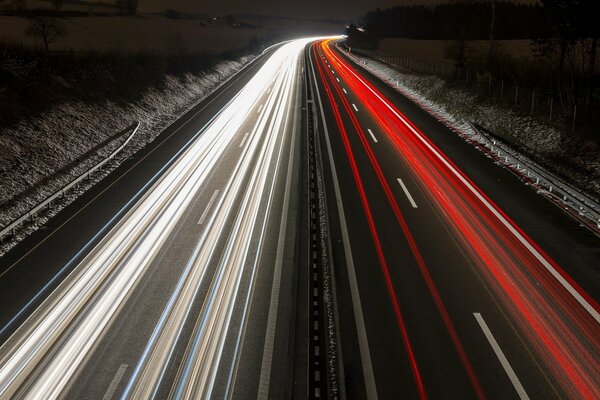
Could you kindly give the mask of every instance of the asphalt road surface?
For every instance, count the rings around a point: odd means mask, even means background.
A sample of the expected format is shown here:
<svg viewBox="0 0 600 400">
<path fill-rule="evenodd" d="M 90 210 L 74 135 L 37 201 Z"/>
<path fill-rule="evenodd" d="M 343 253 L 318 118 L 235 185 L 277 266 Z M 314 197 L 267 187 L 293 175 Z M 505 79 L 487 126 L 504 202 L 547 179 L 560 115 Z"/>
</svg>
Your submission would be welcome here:
<svg viewBox="0 0 600 400">
<path fill-rule="evenodd" d="M 580 226 L 560 210 L 414 104 L 351 61 L 328 40 L 312 45 L 307 55 L 317 104 L 320 143 L 328 184 L 328 201 L 336 278 L 345 389 L 349 398 L 391 399 L 406 398 L 492 398 L 505 399 L 600 398 L 600 319 L 597 301 L 600 290 L 598 238 Z"/>
<path fill-rule="evenodd" d="M 407 398 L 490 398 L 507 399 L 600 398 L 600 307 L 600 241 L 592 233 L 424 111 L 351 61 L 331 39 L 290 41 L 270 49 L 58 215 L 0 259 L 0 398 L 135 399 L 308 398 L 309 321 L 308 304 L 307 221 L 306 110 L 312 107 L 325 181 L 334 271 L 342 392 L 348 398 L 390 399 Z M 309 90 L 313 102 L 305 102 L 303 91 Z M 308 87 L 302 84 L 308 70 Z"/>
<path fill-rule="evenodd" d="M 235 398 L 280 397 L 288 385 L 290 335 L 294 303 L 294 262 L 296 255 L 300 158 L 300 125 L 301 83 L 305 40 L 297 40 L 271 49 L 166 131 L 154 143 L 126 163 L 53 219 L 43 230 L 31 236 L 3 258 L 0 272 L 1 332 L 3 344 L 0 350 L 0 398 L 61 398 L 86 399 L 139 398 Z"/>
</svg>

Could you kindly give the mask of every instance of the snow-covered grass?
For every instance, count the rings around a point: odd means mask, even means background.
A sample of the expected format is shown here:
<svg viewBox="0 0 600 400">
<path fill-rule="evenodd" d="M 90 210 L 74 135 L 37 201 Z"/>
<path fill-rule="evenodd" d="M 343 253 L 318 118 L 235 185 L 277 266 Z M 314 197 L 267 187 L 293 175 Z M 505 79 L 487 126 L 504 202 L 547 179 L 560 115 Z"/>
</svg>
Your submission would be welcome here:
<svg viewBox="0 0 600 400">
<path fill-rule="evenodd" d="M 543 124 L 533 118 L 519 115 L 509 109 L 483 102 L 470 92 L 452 85 L 439 77 L 430 75 L 418 75 L 405 70 L 400 71 L 390 65 L 352 53 L 351 57 L 369 71 L 427 110 L 456 133 L 466 138 L 471 138 L 476 134 L 469 123 L 473 122 L 485 127 L 501 139 L 508 143 L 517 151 L 524 154 L 550 171 L 562 177 L 569 183 L 597 200 L 600 199 L 600 153 L 594 145 L 586 146 L 576 140 L 572 134 L 566 134 L 555 128 Z"/>
<path fill-rule="evenodd" d="M 62 175 L 47 179 L 54 173 L 68 166 L 75 160 L 136 121 L 142 122 L 140 128 L 132 140 L 103 173 L 94 179 L 99 180 L 122 161 L 155 139 L 164 129 L 194 106 L 255 57 L 246 56 L 237 60 L 220 62 L 208 72 L 196 75 L 188 74 L 181 78 L 167 76 L 161 86 L 149 88 L 139 101 L 120 105 L 109 101 L 99 104 L 87 104 L 80 102 L 64 103 L 33 119 L 22 122 L 15 127 L 0 131 L 0 227 L 5 226 L 108 155 L 125 139 L 127 134 L 115 139 Z M 18 234 L 14 239 L 2 245 L 0 255 L 13 246 L 15 242 L 45 222 L 50 215 L 57 213 L 60 207 L 55 207 L 50 214 Z M 86 188 L 81 188 L 80 192 L 71 194 L 61 205 L 66 205 Z M 32 192 L 32 185 L 37 188 Z"/>
</svg>

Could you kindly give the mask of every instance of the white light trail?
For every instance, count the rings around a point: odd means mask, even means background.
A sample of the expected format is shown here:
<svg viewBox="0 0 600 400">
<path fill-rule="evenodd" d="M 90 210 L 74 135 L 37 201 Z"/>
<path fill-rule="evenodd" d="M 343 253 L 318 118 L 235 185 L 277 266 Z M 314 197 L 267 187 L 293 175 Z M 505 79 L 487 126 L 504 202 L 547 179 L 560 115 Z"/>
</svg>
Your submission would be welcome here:
<svg viewBox="0 0 600 400">
<path fill-rule="evenodd" d="M 291 42 L 276 50 L 251 80 L 197 139 L 147 192 L 0 349 L 0 399 L 25 397 L 52 399 L 62 396 L 102 335 L 107 329 L 175 228 L 216 165 L 245 123 L 256 120 L 253 130 L 212 213 L 205 222 L 205 228 L 181 277 L 128 384 L 125 396 L 132 398 L 149 398 L 157 392 L 165 369 L 178 342 L 183 325 L 190 316 L 190 309 L 211 260 L 220 259 L 200 318 L 197 322 L 172 394 L 179 398 L 203 398 L 211 393 L 249 248 L 262 239 L 253 237 L 261 208 L 273 169 L 278 165 L 279 148 L 287 121 L 285 117 L 295 100 L 295 84 L 299 78 L 298 63 L 304 48 L 311 38 Z M 227 234 L 224 254 L 216 254 L 219 242 Z M 231 231 L 225 230 L 232 211 L 236 213 Z M 259 116 L 252 112 L 261 100 Z"/>
</svg>

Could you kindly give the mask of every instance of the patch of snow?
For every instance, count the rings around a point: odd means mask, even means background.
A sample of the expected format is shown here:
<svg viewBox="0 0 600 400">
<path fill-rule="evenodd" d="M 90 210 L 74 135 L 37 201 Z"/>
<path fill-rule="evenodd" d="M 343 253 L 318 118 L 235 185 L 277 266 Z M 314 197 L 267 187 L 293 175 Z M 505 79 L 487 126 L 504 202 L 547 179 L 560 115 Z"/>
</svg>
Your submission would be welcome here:
<svg viewBox="0 0 600 400">
<path fill-rule="evenodd" d="M 105 167 L 89 181 L 67 195 L 64 199 L 42 215 L 37 216 L 35 221 L 19 229 L 14 236 L 0 244 L 0 256 L 29 234 L 45 224 L 48 220 L 90 187 L 116 168 L 119 164 L 152 141 L 166 128 L 195 106 L 256 57 L 246 56 L 237 60 L 221 62 L 210 71 L 200 74 L 188 74 L 181 78 L 167 76 L 161 86 L 148 89 L 138 102 L 126 104 L 118 104 L 108 101 L 102 104 L 86 104 L 81 102 L 65 103 L 54 108 L 37 118 L 24 121 L 14 127 L 0 131 L 0 227 L 4 227 L 106 157 L 126 139 L 127 133 L 105 145 L 64 174 L 50 178 L 55 172 L 69 166 L 72 162 L 137 120 L 142 123 L 137 133 L 126 147 Z M 34 185 L 36 189 L 29 193 Z"/>
<path fill-rule="evenodd" d="M 345 54 L 380 79 L 429 112 L 453 131 L 469 141 L 478 141 L 478 134 L 470 124 L 472 122 L 483 126 L 501 139 L 511 144 L 515 151 L 525 155 L 549 170 L 563 177 L 568 183 L 597 201 L 600 197 L 600 157 L 597 151 L 583 152 L 573 148 L 575 144 L 572 135 L 564 135 L 557 129 L 543 124 L 533 118 L 519 115 L 512 110 L 489 104 L 483 104 L 474 94 L 453 86 L 441 78 L 431 75 L 418 75 L 406 70 L 400 71 L 388 64 L 355 53 Z"/>
</svg>

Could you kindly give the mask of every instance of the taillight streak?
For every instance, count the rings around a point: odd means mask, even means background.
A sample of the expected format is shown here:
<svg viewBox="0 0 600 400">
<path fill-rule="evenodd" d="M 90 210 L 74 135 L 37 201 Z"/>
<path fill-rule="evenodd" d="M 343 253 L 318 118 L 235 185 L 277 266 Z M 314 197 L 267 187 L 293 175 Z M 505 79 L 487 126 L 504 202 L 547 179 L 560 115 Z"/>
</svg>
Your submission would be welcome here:
<svg viewBox="0 0 600 400">
<path fill-rule="evenodd" d="M 397 221 L 400 226 L 421 273 L 450 337 L 472 385 L 475 392 L 479 398 L 486 398 L 462 344 L 447 310 L 425 262 L 421 252 L 403 215 L 373 151 L 368 142 L 364 131 L 350 107 L 350 103 L 342 93 L 340 87 L 334 84 L 333 85 L 349 117 L 374 170 L 392 208 Z"/>
<path fill-rule="evenodd" d="M 386 261 L 364 187 L 348 137 L 341 116 L 340 112 L 335 101 L 330 87 L 323 72 L 322 61 L 317 63 L 317 69 L 322 81 L 325 86 L 325 91 L 333 109 L 336 122 L 341 136 L 351 169 L 358 191 L 361 202 L 369 227 L 376 250 L 379 262 L 384 278 L 389 297 L 390 297 L 396 320 L 409 360 L 411 368 L 418 390 L 421 399 L 426 399 L 427 396 L 410 341 L 394 287 L 391 278 L 388 265 Z M 313 47 L 315 59 L 319 60 L 315 48 Z"/>
<path fill-rule="evenodd" d="M 563 270 L 429 140 L 402 114 L 391 104 L 369 83 L 358 77 L 356 72 L 326 46 L 324 51 L 338 69 L 339 74 L 361 99 L 364 106 L 378 123 L 398 152 L 419 179 L 425 190 L 448 218 L 449 224 L 468 247 L 471 253 L 478 262 L 490 285 L 513 313 L 521 328 L 555 377 L 562 382 L 566 392 L 590 398 L 598 396 L 597 388 L 599 365 L 593 354 L 598 354 L 597 319 L 594 312 L 599 307 Z M 560 275 L 582 297 L 583 301 L 545 265 L 540 265 L 546 260 Z M 585 308 L 585 302 L 591 306 Z"/>
</svg>

